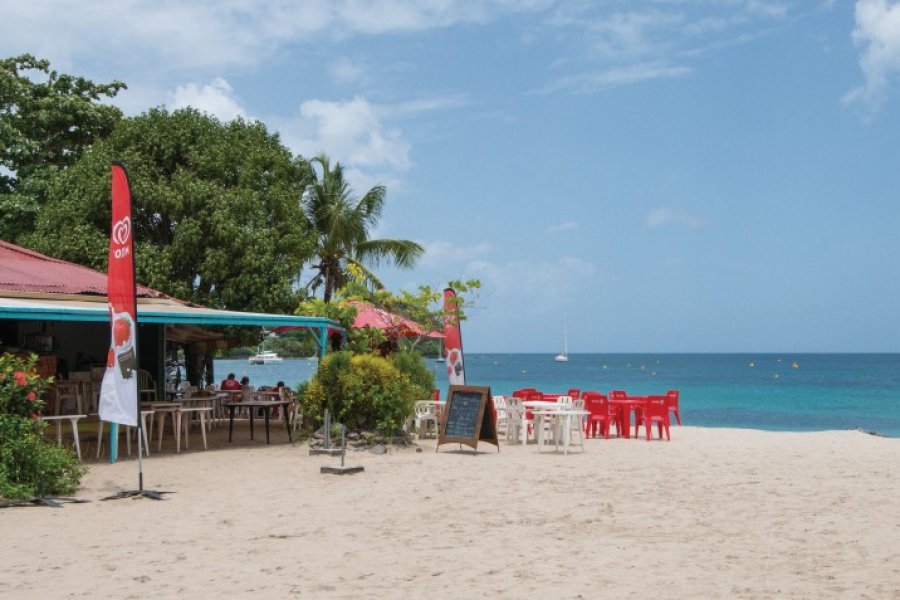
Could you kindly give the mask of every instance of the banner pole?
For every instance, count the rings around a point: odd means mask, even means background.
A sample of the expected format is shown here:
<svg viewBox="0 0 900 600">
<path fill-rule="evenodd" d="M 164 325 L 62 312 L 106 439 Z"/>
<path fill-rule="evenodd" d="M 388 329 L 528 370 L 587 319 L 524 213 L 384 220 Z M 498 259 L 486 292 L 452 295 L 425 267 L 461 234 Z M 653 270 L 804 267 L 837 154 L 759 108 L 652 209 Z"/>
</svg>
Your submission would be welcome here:
<svg viewBox="0 0 900 600">
<path fill-rule="evenodd" d="M 143 432 L 140 405 L 140 394 L 136 380 L 140 378 L 140 367 L 138 347 L 138 337 L 137 284 L 134 276 L 135 266 L 135 249 L 132 220 L 133 216 L 133 201 L 129 179 L 124 165 L 118 162 L 112 162 L 112 182 L 113 225 L 110 244 L 110 262 L 108 291 L 111 307 L 111 330 L 112 344 L 107 363 L 109 375 L 111 367 L 128 381 L 128 392 L 124 393 L 117 388 L 118 399 L 130 404 L 127 417 L 120 421 L 130 425 L 133 413 L 138 437 L 138 490 L 125 490 L 101 500 L 135 497 L 147 497 L 158 500 L 164 499 L 162 495 L 171 492 L 145 490 L 143 485 L 142 436 Z M 122 312 L 123 308 L 129 313 L 130 324 L 126 322 L 123 331 L 126 343 L 130 339 L 130 349 L 118 340 L 119 332 L 114 321 L 117 310 Z M 110 430 L 110 462 L 115 462 L 117 454 L 117 422 L 112 422 Z M 117 260 L 116 275 L 116 299 L 112 295 L 113 260 Z M 118 355 L 114 353 L 117 346 L 126 347 L 126 351 Z"/>
<path fill-rule="evenodd" d="M 118 424 L 114 422 L 110 424 L 109 432 L 110 464 L 114 464 L 117 462 L 118 448 Z"/>
</svg>

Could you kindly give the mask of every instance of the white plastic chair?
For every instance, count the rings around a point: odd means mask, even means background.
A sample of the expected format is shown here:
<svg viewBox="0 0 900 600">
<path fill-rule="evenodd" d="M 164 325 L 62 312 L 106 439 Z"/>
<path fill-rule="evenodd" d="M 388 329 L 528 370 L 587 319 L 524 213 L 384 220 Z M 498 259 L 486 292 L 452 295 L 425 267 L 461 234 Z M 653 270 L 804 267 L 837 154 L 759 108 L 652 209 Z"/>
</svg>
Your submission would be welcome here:
<svg viewBox="0 0 900 600">
<path fill-rule="evenodd" d="M 513 396 L 505 397 L 506 405 L 507 426 L 506 433 L 506 440 L 515 443 L 526 443 L 527 439 L 527 422 L 525 418 L 525 410 L 521 399 Z"/>
<path fill-rule="evenodd" d="M 492 398 L 496 414 L 496 420 L 495 424 L 496 430 L 499 433 L 501 423 L 504 428 L 504 432 L 508 430 L 507 406 L 505 397 L 501 395 L 497 395 Z"/>
<path fill-rule="evenodd" d="M 433 422 L 435 426 L 435 432 L 439 427 L 439 423 L 434 404 L 429 401 L 419 401 L 414 404 L 415 421 L 414 426 L 419 432 L 419 438 L 422 439 L 426 436 L 429 422 Z"/>
</svg>

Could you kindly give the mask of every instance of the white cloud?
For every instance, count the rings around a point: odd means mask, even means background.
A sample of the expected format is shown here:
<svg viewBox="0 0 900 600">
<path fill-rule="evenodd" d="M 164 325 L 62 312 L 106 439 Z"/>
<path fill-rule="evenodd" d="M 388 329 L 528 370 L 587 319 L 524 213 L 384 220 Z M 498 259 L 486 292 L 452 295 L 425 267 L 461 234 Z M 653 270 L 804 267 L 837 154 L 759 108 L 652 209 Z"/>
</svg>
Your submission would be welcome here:
<svg viewBox="0 0 900 600">
<path fill-rule="evenodd" d="M 552 26 L 549 34 L 569 45 L 582 45 L 588 56 L 579 60 L 577 54 L 571 53 L 563 60 L 551 60 L 551 67 L 560 71 L 567 69 L 578 72 L 556 78 L 540 90 L 545 93 L 595 93 L 611 87 L 638 83 L 649 79 L 680 77 L 690 74 L 693 70 L 687 60 L 719 47 L 750 42 L 758 38 L 772 23 L 789 17 L 789 5 L 784 2 L 753 0 L 726 0 L 702 2 L 698 0 L 658 0 L 654 2 L 640 3 L 613 0 L 609 2 L 581 2 L 559 3 L 547 23 Z"/>
<path fill-rule="evenodd" d="M 578 93 L 593 93 L 603 89 L 626 85 L 636 84 L 648 80 L 663 78 L 673 78 L 687 76 L 691 71 L 688 67 L 649 63 L 628 65 L 595 72 L 589 72 L 563 77 L 551 82 L 538 92 L 547 94 L 563 91 Z"/>
<path fill-rule="evenodd" d="M 421 266 L 442 268 L 451 265 L 457 265 L 483 259 L 493 249 L 488 241 L 472 245 L 461 245 L 443 240 L 434 240 L 432 241 L 419 241 L 426 249 L 425 255 L 419 261 Z"/>
<path fill-rule="evenodd" d="M 522 310 L 532 314 L 539 314 L 565 306 L 570 296 L 590 288 L 596 282 L 598 271 L 595 265 L 580 258 L 563 257 L 553 262 L 510 262 L 500 265 L 484 261 L 473 261 L 468 265 L 466 276 L 476 277 L 481 281 L 484 296 L 490 296 L 502 306 L 516 300 Z"/>
<path fill-rule="evenodd" d="M 50 59 L 56 66 L 67 67 L 77 60 L 142 63 L 155 66 L 163 62 L 171 69 L 219 68 L 260 64 L 286 44 L 302 40 L 348 37 L 353 35 L 421 31 L 463 24 L 484 24 L 510 13 L 540 10 L 551 4 L 550 0 L 515 1 L 511 0 L 486 0 L 476 3 L 457 0 L 309 0 L 302 2 L 254 2 L 250 0 L 197 0 L 190 2 L 175 0 L 131 0 L 113 3 L 100 0 L 61 0 L 57 2 L 9 2 L 3 6 L 4 31 L 0 39 L 0 52 L 7 55 L 18 54 L 25 49 Z"/>
<path fill-rule="evenodd" d="M 665 208 L 658 208 L 649 212 L 645 219 L 645 225 L 649 228 L 655 229 L 670 226 L 677 226 L 692 229 L 704 228 L 709 224 L 706 218 L 688 213 L 682 210 L 678 210 Z"/>
<path fill-rule="evenodd" d="M 168 107 L 174 110 L 179 108 L 192 107 L 216 117 L 223 121 L 229 121 L 237 117 L 247 117 L 246 112 L 235 95 L 234 91 L 227 81 L 222 78 L 216 78 L 207 84 L 190 83 L 176 87 L 174 92 L 169 95 Z"/>
<path fill-rule="evenodd" d="M 329 68 L 332 79 L 341 84 L 366 84 L 370 79 L 368 73 L 368 69 L 361 64 L 353 62 L 348 58 L 340 58 L 332 63 Z"/>
<path fill-rule="evenodd" d="M 335 161 L 339 161 L 346 165 L 363 168 L 380 167 L 403 170 L 410 166 L 409 152 L 411 147 L 401 130 L 384 126 L 373 107 L 365 98 L 358 96 L 346 102 L 335 102 L 320 100 L 311 100 L 301 103 L 298 118 L 295 122 L 293 137 L 286 133 L 285 139 L 293 138 L 293 146 L 306 157 L 325 152 Z"/>
<path fill-rule="evenodd" d="M 547 233 L 554 233 L 573 230 L 578 228 L 578 224 L 572 221 L 568 221 L 557 224 L 551 226 L 546 229 Z"/>
<path fill-rule="evenodd" d="M 885 100 L 888 94 L 892 77 L 900 73 L 900 3 L 889 3 L 885 0 L 857 0 L 855 11 L 856 26 L 853 32 L 853 38 L 856 44 L 863 47 L 860 64 L 864 77 L 864 83 L 848 92 L 843 99 L 844 104 L 859 103 L 871 112 L 876 111 Z"/>
</svg>

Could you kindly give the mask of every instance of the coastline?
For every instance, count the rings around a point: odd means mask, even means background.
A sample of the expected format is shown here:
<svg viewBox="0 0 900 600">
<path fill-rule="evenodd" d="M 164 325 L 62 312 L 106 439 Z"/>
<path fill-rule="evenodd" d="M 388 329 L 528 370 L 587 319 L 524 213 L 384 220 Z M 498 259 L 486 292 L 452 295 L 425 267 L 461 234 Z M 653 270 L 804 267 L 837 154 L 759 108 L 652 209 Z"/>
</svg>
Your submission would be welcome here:
<svg viewBox="0 0 900 600">
<path fill-rule="evenodd" d="M 91 465 L 79 495 L 93 502 L 56 509 L 0 509 L 0 528 L 5 534 L 0 559 L 6 566 L 0 597 L 97 596 L 171 598 L 189 596 L 302 596 L 344 598 L 364 596 L 458 598 L 486 594 L 502 598 L 542 595 L 571 598 L 596 596 L 602 590 L 616 597 L 847 597 L 900 595 L 900 550 L 897 546 L 900 486 L 900 440 L 853 431 L 783 432 L 684 426 L 672 428 L 672 442 L 615 439 L 587 441 L 584 453 L 539 453 L 534 445 L 481 444 L 477 455 L 448 443 L 436 453 L 433 439 L 380 456 L 366 452 L 348 453 L 347 463 L 365 466 L 365 473 L 348 477 L 320 475 L 318 467 L 338 460 L 308 455 L 306 444 L 287 445 L 280 428 L 274 428 L 272 446 L 243 439 L 232 446 L 214 441 L 208 450 L 155 454 L 144 462 L 146 487 L 176 491 L 164 502 L 137 500 L 99 502 L 101 497 L 136 483 L 136 461 Z"/>
</svg>

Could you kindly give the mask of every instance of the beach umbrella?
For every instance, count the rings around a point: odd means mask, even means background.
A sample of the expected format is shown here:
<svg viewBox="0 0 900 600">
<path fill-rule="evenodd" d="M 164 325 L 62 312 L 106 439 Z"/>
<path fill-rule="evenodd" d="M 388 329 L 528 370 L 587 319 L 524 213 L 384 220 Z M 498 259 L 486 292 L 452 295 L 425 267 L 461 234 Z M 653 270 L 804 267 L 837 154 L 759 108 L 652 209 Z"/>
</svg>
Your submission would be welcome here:
<svg viewBox="0 0 900 600">
<path fill-rule="evenodd" d="M 366 327 L 382 330 L 389 337 L 443 337 L 439 332 L 429 331 L 420 324 L 405 317 L 374 306 L 362 301 L 351 301 L 346 304 L 355 307 L 358 313 L 351 326 L 356 329 Z"/>
</svg>

